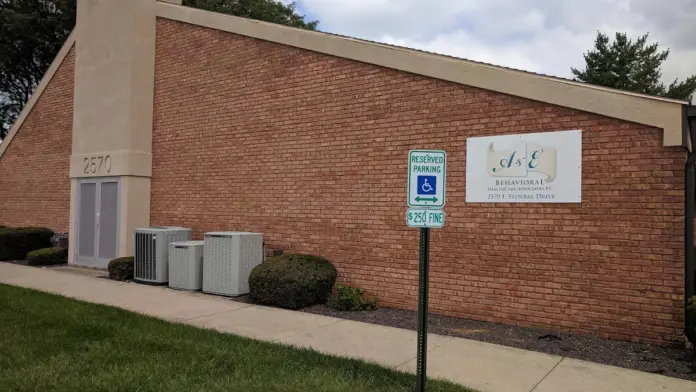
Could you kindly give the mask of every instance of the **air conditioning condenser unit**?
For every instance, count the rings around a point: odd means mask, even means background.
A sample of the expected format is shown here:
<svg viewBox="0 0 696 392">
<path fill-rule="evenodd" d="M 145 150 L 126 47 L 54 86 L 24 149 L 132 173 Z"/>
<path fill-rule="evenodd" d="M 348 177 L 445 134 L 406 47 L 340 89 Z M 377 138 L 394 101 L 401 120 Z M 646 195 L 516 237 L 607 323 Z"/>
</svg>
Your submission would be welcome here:
<svg viewBox="0 0 696 392">
<path fill-rule="evenodd" d="M 168 281 L 168 257 L 169 245 L 173 242 L 190 241 L 192 237 L 192 230 L 187 228 L 164 226 L 159 227 L 141 228 L 135 230 L 134 280 L 137 282 L 153 284 L 166 284 Z"/>
<path fill-rule="evenodd" d="M 196 291 L 202 289 L 202 277 L 204 241 L 187 241 L 185 242 L 174 242 L 170 244 L 169 253 L 169 264 L 168 268 L 169 274 L 169 287 L 176 289 Z"/>
<path fill-rule="evenodd" d="M 235 232 L 212 232 L 204 234 L 204 254 L 202 292 L 227 296 L 240 296 L 249 292 L 249 276 L 253 268 L 262 263 L 264 257 L 263 246 L 263 236 L 259 233 Z"/>
</svg>

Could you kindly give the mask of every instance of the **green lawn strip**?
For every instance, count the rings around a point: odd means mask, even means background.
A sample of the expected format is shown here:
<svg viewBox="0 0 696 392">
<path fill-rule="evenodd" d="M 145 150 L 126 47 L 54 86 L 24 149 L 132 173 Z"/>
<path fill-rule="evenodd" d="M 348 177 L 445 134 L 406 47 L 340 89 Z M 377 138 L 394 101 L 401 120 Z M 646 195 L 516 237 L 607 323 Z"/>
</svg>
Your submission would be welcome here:
<svg viewBox="0 0 696 392">
<path fill-rule="evenodd" d="M 14 392 L 29 391 L 172 391 L 176 392 L 253 391 L 349 391 L 353 392 L 412 391 L 415 384 L 415 376 L 360 361 L 323 355 L 313 351 L 264 342 L 168 322 L 107 306 L 92 304 L 26 289 L 0 284 L 0 389 Z M 447 382 L 430 380 L 427 391 L 467 392 L 471 390 Z"/>
</svg>

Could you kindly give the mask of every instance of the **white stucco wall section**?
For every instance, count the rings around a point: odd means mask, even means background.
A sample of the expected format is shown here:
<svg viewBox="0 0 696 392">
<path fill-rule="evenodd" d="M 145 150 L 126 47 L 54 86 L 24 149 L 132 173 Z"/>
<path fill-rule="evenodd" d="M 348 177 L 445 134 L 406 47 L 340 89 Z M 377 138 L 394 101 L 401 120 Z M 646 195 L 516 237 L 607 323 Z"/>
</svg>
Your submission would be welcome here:
<svg viewBox="0 0 696 392">
<path fill-rule="evenodd" d="M 75 262 L 79 213 L 78 185 L 81 179 L 100 177 L 119 178 L 118 237 L 117 256 L 132 256 L 134 252 L 134 229 L 150 225 L 150 184 L 152 172 L 152 135 L 153 119 L 156 27 L 155 0 L 78 0 L 75 53 L 75 85 L 73 123 L 72 154 L 70 159 L 71 197 L 70 228 L 70 263 Z"/>
<path fill-rule="evenodd" d="M 149 177 L 151 172 L 151 160 L 156 20 L 154 10 L 155 0 L 110 0 L 97 2 L 78 0 L 76 36 L 75 85 L 72 152 L 70 176 L 76 178 L 125 175 L 144 176 Z M 83 159 L 109 154 L 113 168 L 107 172 L 100 170 L 84 172 Z"/>
</svg>

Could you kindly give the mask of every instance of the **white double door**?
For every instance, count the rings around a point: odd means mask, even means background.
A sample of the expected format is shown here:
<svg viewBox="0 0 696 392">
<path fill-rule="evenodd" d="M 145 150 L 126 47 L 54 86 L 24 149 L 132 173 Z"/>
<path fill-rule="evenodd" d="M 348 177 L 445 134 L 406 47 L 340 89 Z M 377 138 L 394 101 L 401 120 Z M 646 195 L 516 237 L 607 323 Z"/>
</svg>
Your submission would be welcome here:
<svg viewBox="0 0 696 392">
<path fill-rule="evenodd" d="M 76 243 L 74 262 L 77 264 L 91 267 L 106 268 L 110 260 L 116 257 L 118 253 L 119 211 L 119 195 L 120 181 L 117 177 L 93 178 L 78 180 L 77 199 Z"/>
</svg>

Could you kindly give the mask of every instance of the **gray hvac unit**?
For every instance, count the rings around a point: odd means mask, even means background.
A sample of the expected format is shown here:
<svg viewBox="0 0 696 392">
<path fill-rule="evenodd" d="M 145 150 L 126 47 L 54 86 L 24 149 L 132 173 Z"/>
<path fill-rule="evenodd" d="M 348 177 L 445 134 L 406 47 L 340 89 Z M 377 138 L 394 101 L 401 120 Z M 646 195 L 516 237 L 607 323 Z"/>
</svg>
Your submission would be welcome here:
<svg viewBox="0 0 696 392">
<path fill-rule="evenodd" d="M 169 287 L 176 289 L 197 291 L 202 289 L 202 277 L 204 241 L 187 241 L 185 242 L 174 242 L 170 244 L 169 253 L 169 263 L 168 267 L 169 275 Z"/>
<path fill-rule="evenodd" d="M 239 296 L 249 292 L 249 277 L 251 270 L 262 262 L 264 257 L 263 246 L 263 235 L 258 233 L 234 232 L 211 232 L 204 235 L 203 287 L 202 292 L 227 296 Z"/>
<path fill-rule="evenodd" d="M 139 228 L 135 230 L 134 280 L 141 283 L 160 284 L 166 284 L 168 280 L 168 256 L 169 246 L 172 242 L 189 241 L 192 237 L 192 233 L 191 229 L 179 227 L 160 226 L 162 227 Z"/>
</svg>

